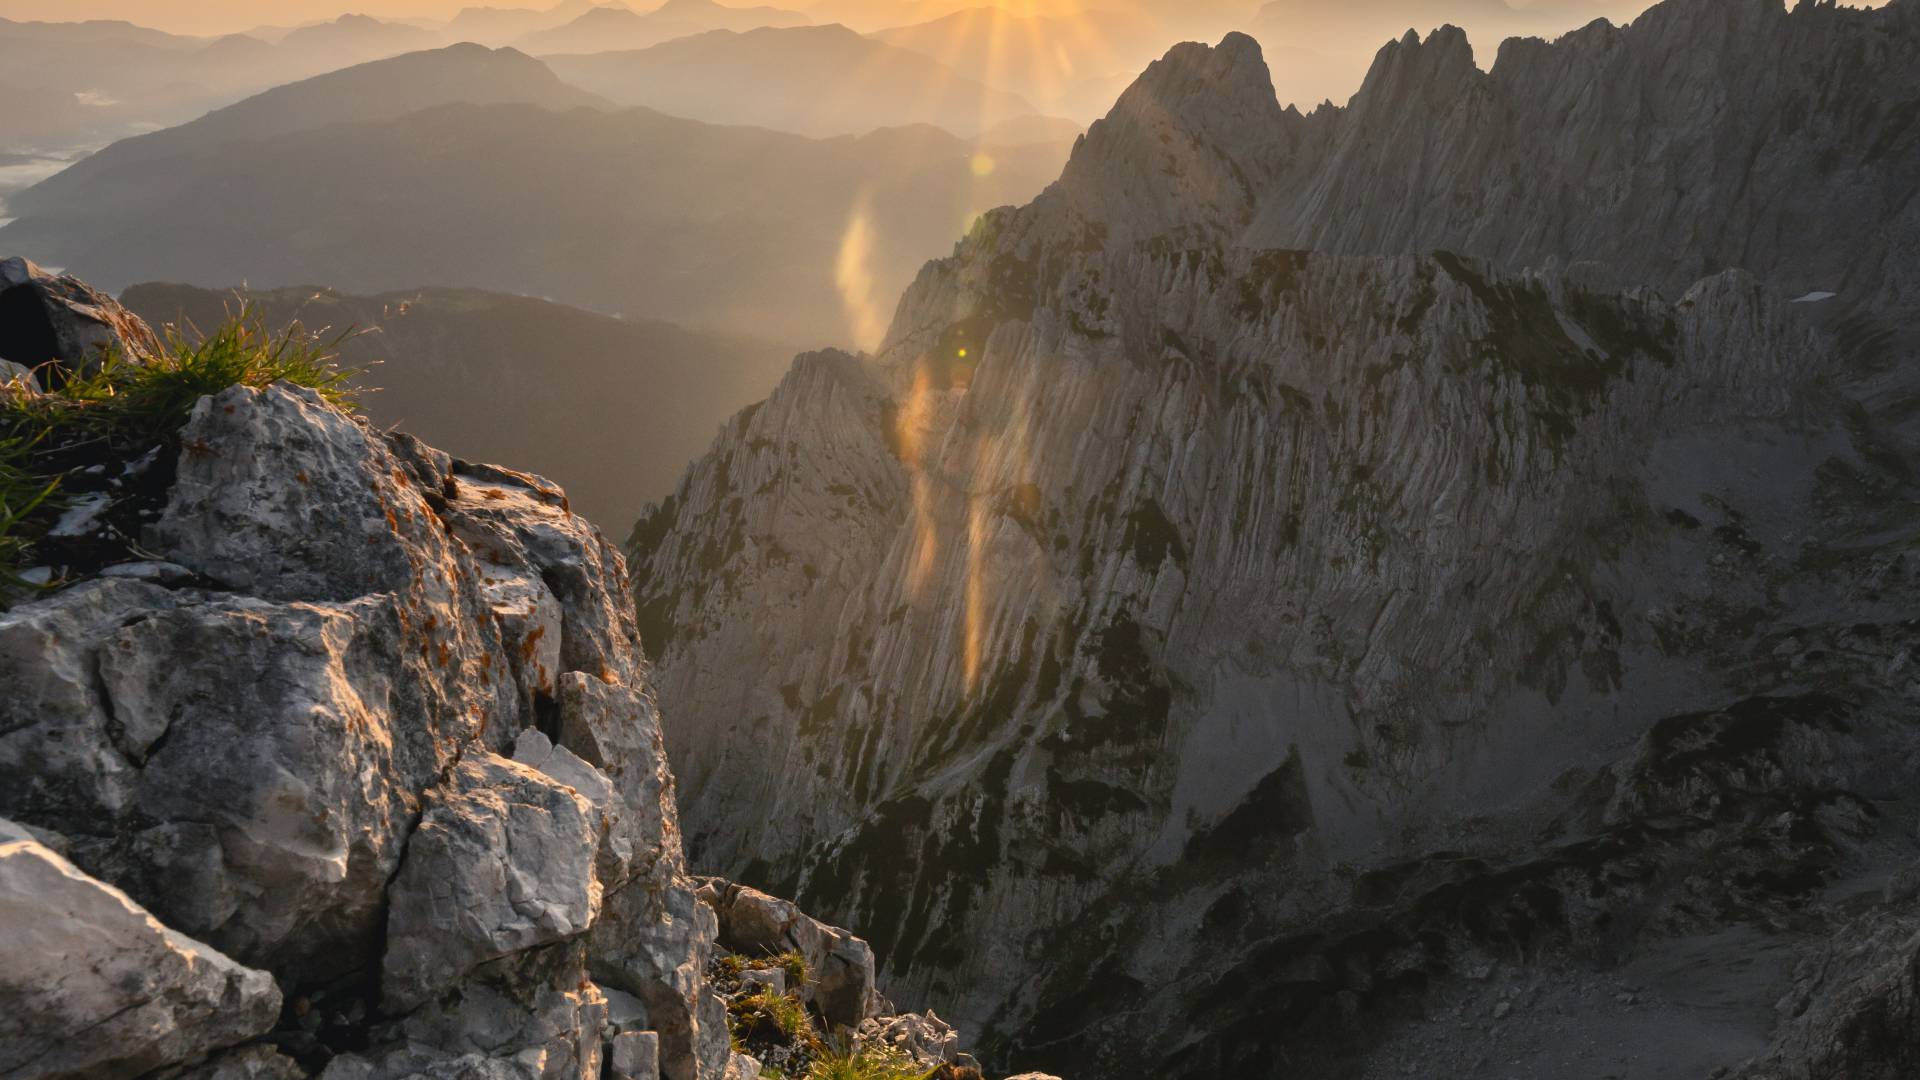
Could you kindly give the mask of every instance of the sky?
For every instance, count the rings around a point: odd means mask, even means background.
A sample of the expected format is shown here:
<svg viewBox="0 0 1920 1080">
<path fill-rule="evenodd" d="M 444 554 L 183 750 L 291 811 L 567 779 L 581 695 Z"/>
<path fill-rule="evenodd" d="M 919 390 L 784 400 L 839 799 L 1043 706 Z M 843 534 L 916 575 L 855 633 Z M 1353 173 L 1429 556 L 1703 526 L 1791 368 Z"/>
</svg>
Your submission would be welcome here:
<svg viewBox="0 0 1920 1080">
<path fill-rule="evenodd" d="M 257 26 L 299 24 L 335 17 L 348 10 L 384 17 L 419 16 L 445 18 L 468 4 L 463 0 L 0 0 L 0 17 L 21 20 L 70 21 L 89 19 L 118 19 L 182 33 L 213 33 L 237 31 Z M 515 0 L 473 0 L 473 6 L 521 7 Z M 525 6 L 552 6 L 536 2 Z"/>
<path fill-rule="evenodd" d="M 551 8 L 557 0 L 0 0 L 0 19 L 67 21 L 90 19 L 119 19 L 184 34 L 214 34 L 242 31 L 262 26 L 296 25 L 329 19 L 348 11 L 386 18 L 445 19 L 467 6 Z M 1083 7 L 1162 7 L 1171 12 L 1186 12 L 1202 6 L 1258 8 L 1256 0 L 1087 0 Z M 815 7 L 820 0 L 720 0 L 734 7 L 765 3 L 804 10 Z M 1000 0 L 1006 4 L 1074 7 L 1073 0 Z M 919 21 L 913 17 L 917 0 L 897 0 L 905 22 Z M 659 0 L 633 0 L 630 6 L 643 11 L 658 5 Z M 1445 0 L 1434 0 L 1435 11 L 1463 5 Z M 995 0 L 962 0 L 986 6 Z M 1515 7 L 1529 6 L 1529 0 L 1513 0 Z M 1549 4 L 1555 0 L 1530 0 Z"/>
</svg>

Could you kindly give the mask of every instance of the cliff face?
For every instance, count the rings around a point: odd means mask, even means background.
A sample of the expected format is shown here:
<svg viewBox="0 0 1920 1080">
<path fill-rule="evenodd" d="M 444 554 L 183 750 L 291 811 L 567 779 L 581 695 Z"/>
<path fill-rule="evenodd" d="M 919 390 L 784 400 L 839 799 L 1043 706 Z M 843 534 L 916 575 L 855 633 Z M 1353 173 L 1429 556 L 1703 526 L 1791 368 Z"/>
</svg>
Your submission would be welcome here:
<svg viewBox="0 0 1920 1080">
<path fill-rule="evenodd" d="M 1783 13 L 1700 0 L 1666 4 L 1626 31 L 1594 26 L 1552 46 L 1514 42 L 1484 77 L 1452 33 L 1388 47 L 1351 111 L 1279 112 L 1250 39 L 1175 48 L 1087 135 L 1059 183 L 1028 207 L 995 212 L 907 292 L 880 356 L 806 355 L 769 401 L 740 415 L 631 540 L 643 634 L 655 655 L 695 861 L 799 896 L 870 931 L 887 980 L 1047 1064 L 1139 1076 L 1216 1076 L 1284 1061 L 1338 1075 L 1448 1060 L 1467 1076 L 1500 1039 L 1387 1025 L 1409 1000 L 1439 1010 L 1496 990 L 1469 977 L 1524 957 L 1609 970 L 1664 942 L 1779 921 L 1913 853 L 1903 778 L 1910 757 L 1911 436 L 1902 419 L 1914 383 L 1886 334 L 1908 334 L 1909 152 L 1892 161 L 1834 116 L 1884 114 L 1818 82 L 1865 47 L 1914 72 L 1911 8 Z M 1546 161 L 1583 144 L 1595 164 L 1711 153 L 1741 198 L 1691 204 L 1696 164 L 1673 160 L 1681 192 L 1628 177 L 1618 205 L 1556 188 Z M 1765 76 L 1823 118 L 1771 136 L 1759 156 L 1719 143 L 1718 106 Z M 1889 199 L 1884 216 L 1800 223 L 1783 208 L 1857 189 Z M 1831 304 L 1788 302 L 1850 257 L 1881 272 Z M 1760 1049 L 1767 1023 L 1695 1052 L 1703 1072 Z M 1587 133 L 1578 85 L 1622 104 Z M 1745 980 L 1742 1001 L 1778 998 L 1785 971 Z M 1617 1065 L 1650 1034 L 1625 1018 Z M 1798 190 L 1800 164 L 1824 156 L 1821 186 Z M 1686 57 L 1694 75 L 1652 74 L 1657 56 Z M 1726 31 L 1690 52 L 1684 27 Z"/>
<path fill-rule="evenodd" d="M 1920 102 L 1910 76 L 1920 65 L 1920 8 L 1903 0 L 1870 11 L 1804 2 L 1791 10 L 1772 0 L 1684 0 L 1656 5 L 1624 29 L 1599 22 L 1552 42 L 1515 38 L 1502 44 L 1485 74 L 1473 67 L 1474 50 L 1460 31 L 1444 27 L 1423 41 L 1411 36 L 1384 47 L 1350 108 L 1291 122 L 1304 143 L 1263 192 L 1259 219 L 1244 237 L 1247 244 L 1352 253 L 1392 253 L 1439 248 L 1480 255 L 1514 265 L 1593 262 L 1592 272 L 1617 285 L 1650 285 L 1677 294 L 1698 277 L 1730 266 L 1751 270 L 1791 297 L 1818 290 L 1910 313 L 1920 306 L 1920 212 L 1911 195 L 1920 183 Z"/>
</svg>

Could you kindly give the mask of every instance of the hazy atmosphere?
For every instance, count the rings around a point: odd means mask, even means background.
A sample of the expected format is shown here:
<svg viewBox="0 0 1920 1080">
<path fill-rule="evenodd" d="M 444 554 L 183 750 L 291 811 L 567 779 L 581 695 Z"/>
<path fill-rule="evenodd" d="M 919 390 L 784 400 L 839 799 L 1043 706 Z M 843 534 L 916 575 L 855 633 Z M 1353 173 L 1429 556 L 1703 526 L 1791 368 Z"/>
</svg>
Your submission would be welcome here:
<svg viewBox="0 0 1920 1080">
<path fill-rule="evenodd" d="M 1920 1076 L 1920 32 L 1920 0 L 610 0 L 0 0 L 0 1079 L 69 1080 L 1910 1080 Z"/>
</svg>

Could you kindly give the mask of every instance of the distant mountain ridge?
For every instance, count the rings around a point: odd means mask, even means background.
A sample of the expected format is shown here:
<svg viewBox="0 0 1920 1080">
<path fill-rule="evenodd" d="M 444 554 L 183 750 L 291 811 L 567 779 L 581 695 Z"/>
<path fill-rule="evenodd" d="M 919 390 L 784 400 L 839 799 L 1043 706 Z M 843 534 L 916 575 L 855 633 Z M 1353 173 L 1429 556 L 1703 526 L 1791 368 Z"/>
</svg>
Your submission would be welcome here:
<svg viewBox="0 0 1920 1080">
<path fill-rule="evenodd" d="M 530 104 L 448 104 L 395 117 L 288 130 L 238 143 L 220 142 L 155 161 L 129 159 L 141 143 L 108 151 L 24 193 L 13 204 L 21 217 L 0 230 L 0 247 L 83 272 L 104 288 L 162 279 L 219 288 L 241 280 L 260 288 L 317 281 L 372 293 L 437 284 L 552 297 L 603 313 L 652 318 L 792 343 L 852 341 L 858 327 L 885 320 L 881 304 L 976 214 L 1030 196 L 1055 175 L 1070 146 L 1061 141 L 995 149 L 987 170 L 976 145 L 925 125 L 819 140 L 756 128 L 714 126 L 642 109 L 556 111 Z M 148 145 L 164 146 L 179 135 L 161 132 Z"/>
<path fill-rule="evenodd" d="M 732 7 L 709 0 L 673 0 L 646 14 L 622 7 L 595 7 L 562 26 L 536 32 L 515 42 L 517 47 L 537 55 L 643 49 L 670 40 L 714 30 L 744 31 L 766 26 L 796 26 L 812 22 L 804 13 L 770 6 Z"/>
<path fill-rule="evenodd" d="M 472 290 L 422 289 L 359 297 L 311 287 L 262 291 L 218 290 L 149 283 L 126 289 L 121 302 L 152 325 L 215 328 L 244 302 L 274 331 L 294 323 L 324 338 L 355 331 L 342 345 L 341 361 L 360 385 L 378 389 L 361 397 L 361 410 L 383 428 L 398 425 L 468 460 L 496 460 L 509 451 L 520 465 L 566 486 L 575 511 L 609 528 L 632 521 L 644 501 L 663 494 L 729 415 L 771 390 L 788 364 L 789 350 L 769 343 L 692 331 L 666 322 L 616 319 L 536 299 Z M 538 417 L 568 417 L 559 429 L 532 421 Z"/>
<path fill-rule="evenodd" d="M 836 24 L 824 26 L 764 27 L 743 32 L 715 30 L 639 50 L 544 57 L 549 66 L 566 81 L 624 104 L 646 106 L 674 115 L 716 123 L 751 124 L 812 135 L 859 134 L 882 127 L 926 122 L 967 138 L 1006 121 L 1034 115 L 1034 107 L 1019 96 L 989 86 L 919 54 L 861 36 Z"/>
<path fill-rule="evenodd" d="M 27 215 L 61 204 L 79 204 L 125 186 L 144 187 L 158 182 L 152 166 L 170 159 L 211 152 L 222 144 L 285 135 L 343 123 L 393 119 L 424 108 L 451 103 L 520 102 L 548 109 L 611 108 L 610 102 L 566 84 L 540 62 L 512 49 L 490 50 L 478 45 L 457 45 L 362 64 L 272 89 L 180 126 L 117 142 L 10 201 L 16 214 Z"/>
</svg>

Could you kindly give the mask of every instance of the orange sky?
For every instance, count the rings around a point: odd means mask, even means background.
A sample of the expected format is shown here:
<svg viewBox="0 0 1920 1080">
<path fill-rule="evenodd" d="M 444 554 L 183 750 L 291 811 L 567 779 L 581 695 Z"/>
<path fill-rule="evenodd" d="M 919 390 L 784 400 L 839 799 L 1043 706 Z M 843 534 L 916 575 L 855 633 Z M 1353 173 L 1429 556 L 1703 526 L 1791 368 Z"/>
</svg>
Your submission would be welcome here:
<svg viewBox="0 0 1920 1080">
<path fill-rule="evenodd" d="M 261 25 L 303 23 L 336 16 L 349 9 L 382 16 L 415 15 L 446 17 L 468 4 L 459 0 L 0 0 L 0 17 L 21 20 L 71 21 L 85 19 L 121 19 L 182 33 L 215 33 L 239 30 Z M 515 0 L 474 0 L 473 6 L 521 7 Z M 552 6 L 543 2 L 525 6 Z"/>
</svg>

